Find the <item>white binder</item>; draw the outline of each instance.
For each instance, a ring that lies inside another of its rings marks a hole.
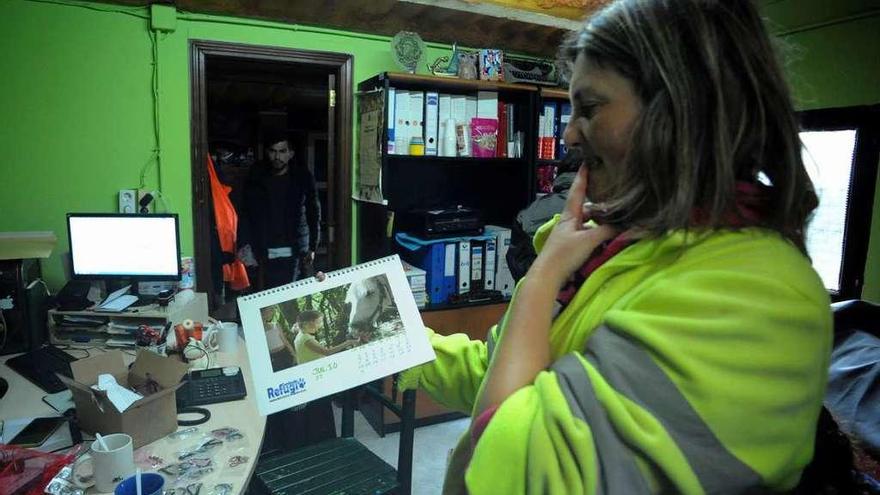
[[[463,294],[470,291],[471,267],[471,256],[470,241],[459,241],[459,246],[458,261],[459,265],[458,276],[458,293]]]
[[[424,127],[425,151],[425,155],[430,156],[437,156],[439,147],[438,121],[439,113],[439,94],[436,92],[427,92],[425,95],[425,122]]]

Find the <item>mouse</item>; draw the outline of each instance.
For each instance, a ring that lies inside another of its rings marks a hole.
[[[0,377],[0,398],[2,398],[6,393],[8,389],[8,382],[4,378]]]

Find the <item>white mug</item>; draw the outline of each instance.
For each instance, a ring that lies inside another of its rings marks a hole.
[[[98,492],[113,492],[115,488],[121,481],[135,473],[136,469],[133,456],[133,444],[132,439],[129,435],[120,433],[102,436],[108,450],[104,450],[96,440],[92,445],[91,456],[93,461],[95,486]]]
[[[220,352],[229,353],[236,353],[238,349],[238,324],[234,322],[221,322],[216,325],[218,329],[219,335],[219,348]]]

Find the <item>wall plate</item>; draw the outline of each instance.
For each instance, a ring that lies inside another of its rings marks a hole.
[[[138,197],[137,190],[131,189],[120,189],[118,195],[118,213],[137,213],[137,201]]]
[[[155,213],[156,196],[155,192],[150,190],[142,189],[137,191],[137,196],[136,213]],[[152,197],[150,201],[145,206],[140,203],[148,194]]]

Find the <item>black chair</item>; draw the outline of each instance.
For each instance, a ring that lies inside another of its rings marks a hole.
[[[299,494],[318,495],[344,492],[350,495],[362,493],[366,495],[387,494],[410,495],[412,484],[412,461],[415,417],[415,391],[403,392],[401,405],[370,387],[348,390],[343,395],[341,437],[286,452],[274,452],[261,456],[255,469],[253,488],[267,495],[290,495]],[[398,466],[396,470],[370,451],[354,438],[354,412],[359,391],[370,395],[398,416],[401,422],[401,432],[398,457]]]

